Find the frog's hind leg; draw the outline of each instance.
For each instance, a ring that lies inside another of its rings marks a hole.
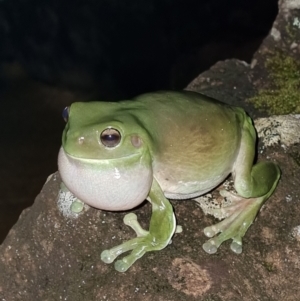
[[[212,238],[203,245],[203,249],[209,253],[215,253],[222,242],[232,238],[231,249],[237,253],[242,253],[242,238],[255,218],[263,203],[269,198],[276,188],[280,175],[280,171],[277,165],[271,162],[261,162],[253,166],[253,162],[255,153],[255,146],[256,134],[250,118],[244,114],[239,117],[243,117],[243,124],[241,142],[239,154],[235,163],[232,174],[234,179],[234,185],[238,195],[225,191],[221,191],[221,195],[225,197],[230,202],[221,209],[225,219],[217,224],[204,229],[205,235]]]

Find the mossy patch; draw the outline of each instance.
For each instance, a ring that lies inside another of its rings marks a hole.
[[[255,108],[266,111],[270,114],[275,114],[277,115],[293,113],[300,113],[300,62],[293,58],[283,53],[277,53],[266,60],[265,66],[270,75],[270,86],[265,89],[261,89],[255,97],[249,99],[249,101],[254,104]]]

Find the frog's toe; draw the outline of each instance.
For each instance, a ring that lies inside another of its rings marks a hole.
[[[124,272],[134,264],[134,262],[135,262],[145,254],[148,248],[146,245],[142,244],[133,249],[131,253],[120,260],[116,261],[115,264],[115,269],[120,272]]]
[[[116,255],[111,253],[110,250],[104,250],[101,254],[101,260],[106,263],[112,263],[116,257]]]
[[[73,213],[79,213],[83,210],[84,206],[84,204],[81,200],[77,199],[71,204],[70,208]]]
[[[237,239],[235,238],[232,242],[230,246],[231,250],[235,253],[237,254],[241,254],[242,252],[242,240],[241,238]]]
[[[237,217],[239,213],[240,212],[234,212],[236,213],[232,214],[220,222],[214,225],[206,227],[204,230],[204,234],[208,237],[212,238],[213,237],[219,233],[224,231],[230,227],[230,226]]]
[[[123,220],[124,224],[132,228],[136,233],[137,237],[143,237],[147,235],[148,235],[149,231],[144,230],[139,223],[137,219],[137,215],[133,213],[129,213],[125,215]]]
[[[202,245],[204,251],[209,254],[213,254],[217,252],[218,248],[223,242],[223,241],[228,240],[225,238],[221,236],[223,235],[219,235],[219,236],[212,238],[206,242]],[[240,238],[233,238],[233,240],[230,246],[231,250],[237,254],[243,253],[242,252],[242,239]]]
[[[202,245],[203,250],[207,253],[209,254],[213,254],[217,252],[218,246],[219,248],[220,243],[218,243],[216,239],[211,239],[209,240]]]
[[[101,260],[106,263],[111,263],[120,255],[128,251],[136,249],[138,245],[143,244],[143,238],[140,238],[138,237],[125,242],[110,249],[106,250],[104,250],[101,254]]]
[[[119,272],[123,272],[127,271],[130,266],[131,265],[127,265],[129,264],[123,261],[125,260],[117,260],[114,265],[115,269]]]
[[[231,250],[237,254],[243,253],[242,252],[242,239],[240,238],[231,237],[230,233],[228,236],[228,231],[224,231],[223,233],[217,236],[210,239],[202,245],[203,250],[209,254],[213,254],[216,253],[220,245],[225,241],[231,238],[233,239],[233,240],[230,246]]]
[[[207,227],[203,230],[206,237],[212,237],[216,235],[219,231],[218,228],[213,225],[214,226],[211,226]]]

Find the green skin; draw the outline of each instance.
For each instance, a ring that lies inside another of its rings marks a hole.
[[[79,211],[81,201],[96,208],[114,211],[132,209],[147,199],[152,204],[152,214],[149,231],[142,229],[138,223],[135,215],[130,213],[125,216],[124,222],[135,230],[137,237],[108,250],[102,251],[101,258],[106,263],[112,263],[120,254],[132,250],[130,254],[115,263],[115,268],[123,273],[139,258],[149,251],[160,250],[167,246],[176,230],[176,222],[171,204],[168,199],[187,199],[199,197],[222,183],[228,175],[232,174],[237,195],[223,190],[219,193],[231,201],[230,205],[221,209],[226,218],[217,224],[204,229],[205,236],[212,237],[202,246],[207,253],[215,253],[223,241],[232,239],[231,248],[236,253],[242,253],[242,238],[264,202],[275,191],[280,175],[279,166],[270,162],[262,162],[254,165],[256,133],[251,120],[241,108],[229,106],[201,94],[193,92],[156,92],[142,95],[130,101],[123,101],[115,103],[105,102],[73,103],[69,109],[68,121],[64,132],[58,161],[60,173],[64,184],[78,199],[72,207],[74,211]],[[113,141],[113,145],[108,145],[102,139],[102,133],[107,129],[117,130],[120,136],[118,141]]]

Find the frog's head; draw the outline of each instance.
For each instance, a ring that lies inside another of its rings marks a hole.
[[[65,109],[63,114],[67,124],[63,133],[62,142],[62,148],[59,155],[59,169],[63,182],[74,195],[89,205],[102,209],[111,210],[123,210],[130,209],[140,204],[148,195],[152,182],[152,175],[151,158],[148,147],[149,137],[146,131],[136,118],[130,112],[120,108],[118,103],[91,102],[89,103],[75,103]]]

